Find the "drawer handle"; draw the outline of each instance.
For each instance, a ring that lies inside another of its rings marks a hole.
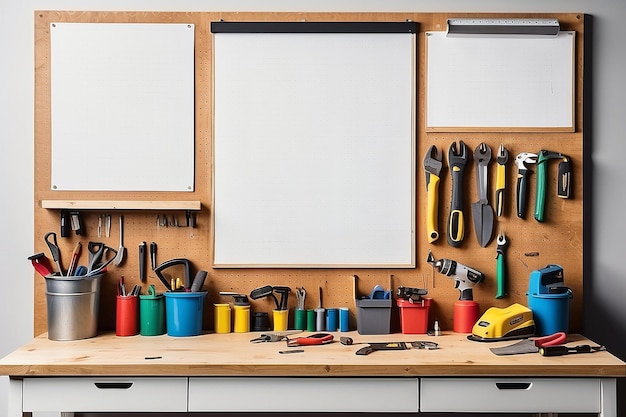
[[[97,388],[102,389],[128,389],[132,387],[133,383],[131,382],[96,382],[95,384]]]
[[[496,383],[496,387],[501,390],[526,390],[530,388],[531,387],[531,383],[525,382],[509,382],[503,383],[505,382],[501,383]]]

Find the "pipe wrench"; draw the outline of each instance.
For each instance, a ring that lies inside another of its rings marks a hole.
[[[468,158],[468,150],[467,146],[463,141],[459,141],[459,148],[457,152],[456,141],[450,145],[448,153],[448,161],[449,167],[452,177],[452,194],[451,203],[448,221],[447,238],[448,244],[454,247],[461,247],[464,237],[464,224],[463,201],[463,179],[464,171]]]
[[[443,164],[442,161],[442,154],[438,148],[433,145],[429,149],[424,159],[424,165],[426,180],[427,202],[427,224],[428,242],[431,243],[435,241],[439,238],[438,222],[439,200],[439,190],[440,176]]]
[[[558,166],[557,189],[557,195],[562,198],[569,198],[571,194],[571,159],[562,153],[545,150],[540,150],[537,160],[537,180],[535,207],[534,218],[540,222],[544,222],[544,212],[546,199],[547,177],[547,168],[549,159],[562,159]]]

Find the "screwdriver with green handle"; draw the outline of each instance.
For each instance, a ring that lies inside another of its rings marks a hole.
[[[559,166],[559,170],[557,190],[557,195],[562,198],[568,198],[571,194],[571,163],[569,157],[561,153],[547,150],[541,150],[538,155],[536,164],[537,166],[535,210],[534,217],[538,222],[543,222],[545,218],[546,188],[547,188],[547,171],[549,159],[561,159]]]
[[[495,298],[498,299],[502,298],[506,296],[506,274],[505,255],[505,251],[508,244],[507,238],[503,232],[500,232],[497,237],[497,245],[496,268],[496,277],[497,289]]]

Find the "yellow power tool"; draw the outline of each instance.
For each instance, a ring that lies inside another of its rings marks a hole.
[[[467,337],[471,340],[485,342],[525,338],[533,336],[535,332],[535,323],[533,319],[533,313],[529,308],[517,303],[505,308],[491,307],[482,315],[472,328],[472,334]]]

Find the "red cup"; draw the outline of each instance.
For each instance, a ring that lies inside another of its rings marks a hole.
[[[471,333],[474,325],[479,318],[479,307],[478,303],[472,300],[459,300],[454,304],[453,317],[453,331],[459,333]]]
[[[138,320],[139,316],[138,313],[139,297],[135,295],[131,296],[124,296],[118,295],[116,301],[116,336],[132,336],[138,334]]]

